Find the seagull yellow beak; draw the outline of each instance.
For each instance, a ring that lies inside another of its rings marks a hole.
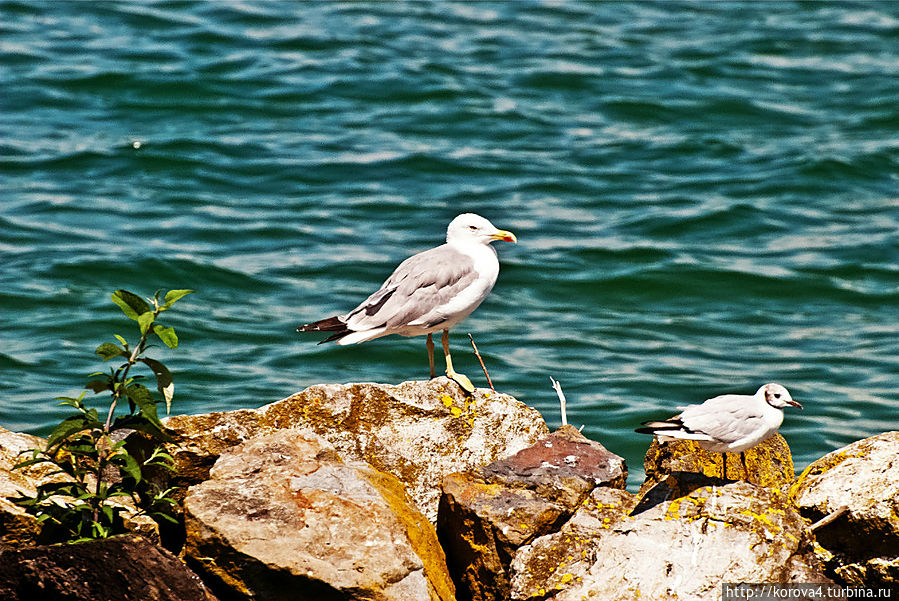
[[[504,230],[497,230],[497,232],[491,235],[491,239],[500,240],[517,243],[517,237],[511,232]]]

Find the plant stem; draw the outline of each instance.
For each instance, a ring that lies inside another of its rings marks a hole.
[[[113,397],[104,427],[104,433],[109,434],[112,421],[117,402],[125,391],[125,384],[129,370],[136,363],[139,356],[144,350],[150,328],[148,327],[146,332],[142,334],[139,342],[128,359],[126,364],[121,368],[121,375],[117,372],[114,378],[113,387]],[[154,312],[154,322],[159,313],[159,307]]]

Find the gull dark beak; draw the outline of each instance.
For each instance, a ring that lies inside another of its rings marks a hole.
[[[497,232],[490,236],[492,238],[490,239],[501,240],[509,242],[517,243],[517,238],[512,232],[504,230],[497,230]]]
[[[800,403],[792,399],[786,402],[792,406],[796,407],[800,409],[803,409],[803,407]]]

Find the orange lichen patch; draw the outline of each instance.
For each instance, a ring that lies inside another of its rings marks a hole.
[[[726,453],[726,479],[723,478],[722,454],[704,450],[694,441],[671,441],[663,443],[654,440],[646,453],[644,461],[645,480],[638,493],[641,497],[671,476],[667,486],[670,490],[669,498],[683,496],[700,487],[745,479],[744,467],[739,453]],[[795,475],[790,449],[781,435],[776,435],[744,453],[749,482],[765,488],[780,488],[793,482]]]
[[[435,529],[420,511],[414,509],[400,481],[392,475],[374,470],[369,470],[361,473],[380,493],[382,497],[392,509],[393,513],[405,526],[410,545],[422,561],[428,581],[434,588],[440,601],[451,601],[455,599],[455,587],[448,573],[445,554],[438,541]]]

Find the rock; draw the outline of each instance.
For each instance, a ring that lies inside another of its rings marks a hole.
[[[203,481],[218,456],[233,446],[257,436],[285,428],[307,427],[328,440],[344,458],[365,461],[380,471],[393,474],[403,482],[415,504],[432,523],[436,520],[440,481],[450,473],[472,469],[521,450],[548,433],[548,428],[538,412],[509,396],[480,389],[467,396],[457,384],[443,376],[430,381],[406,382],[396,386],[370,383],[316,385],[285,399],[259,408],[193,416],[174,416],[163,420],[177,441],[170,449],[175,458],[178,477],[172,484],[185,487]]]
[[[125,536],[77,544],[46,546],[15,550],[9,549],[0,552],[0,599],[7,601],[63,601],[80,600],[107,601],[216,601],[196,575],[172,554],[139,537]]]
[[[52,469],[47,464],[39,464],[14,471],[13,466],[31,456],[22,454],[32,449],[46,446],[46,441],[38,437],[22,433],[13,432],[0,427],[0,550],[7,548],[17,548],[37,545],[40,532],[40,526],[36,519],[9,499],[24,495],[35,495],[36,485],[43,481],[49,481]]]
[[[557,533],[546,535],[521,548],[512,561],[511,599],[566,601],[584,599],[648,598],[653,599],[719,599],[723,582],[826,582],[812,551],[813,540],[803,520],[780,490],[761,488],[742,481],[725,486],[700,488],[679,499],[663,502],[641,513],[629,516],[628,500],[619,492],[599,489]],[[610,492],[622,497],[609,499]]]
[[[849,586],[899,585],[899,432],[892,431],[859,441],[832,452],[811,464],[800,476],[789,491],[803,515],[815,522],[845,507],[845,511],[828,523],[815,530],[817,541],[825,551],[822,555],[826,561],[827,567],[837,580]]]
[[[184,554],[202,572],[248,599],[283,600],[431,600],[451,601],[455,594],[433,526],[407,499],[400,481],[361,462],[344,462],[333,447],[310,430],[283,430],[255,438],[223,452],[210,473],[211,479],[189,488],[184,505],[186,536]]]
[[[14,465],[31,457],[30,450],[36,448],[45,448],[47,441],[42,438],[22,433],[12,432],[0,427],[0,548],[21,548],[47,542],[36,519],[10,500],[20,496],[34,496],[41,484],[72,480],[67,475],[56,473],[57,467],[49,463],[41,463],[19,469],[13,469]],[[137,508],[129,497],[114,497],[109,500],[110,504],[124,507],[123,518],[124,526],[130,531],[141,535],[155,543],[159,541],[159,526],[153,519],[145,515],[137,515]]]
[[[539,536],[555,531],[569,518],[592,490],[599,486],[624,489],[628,471],[623,459],[606,450],[601,444],[587,439],[574,428],[566,426],[513,456],[469,472],[453,474],[444,479],[437,524],[439,537],[447,550],[451,572],[457,585],[457,598],[481,601],[509,598],[509,564],[518,548]]]
[[[645,479],[637,494],[642,498],[637,513],[659,502],[684,496],[700,487],[723,484],[744,479],[744,472],[739,453],[727,453],[727,479],[723,478],[721,453],[706,451],[693,441],[671,441],[660,443],[654,439],[644,458]],[[754,447],[744,452],[749,477],[747,481],[763,487],[781,488],[793,482],[795,475],[791,452],[784,438],[778,433]]]

